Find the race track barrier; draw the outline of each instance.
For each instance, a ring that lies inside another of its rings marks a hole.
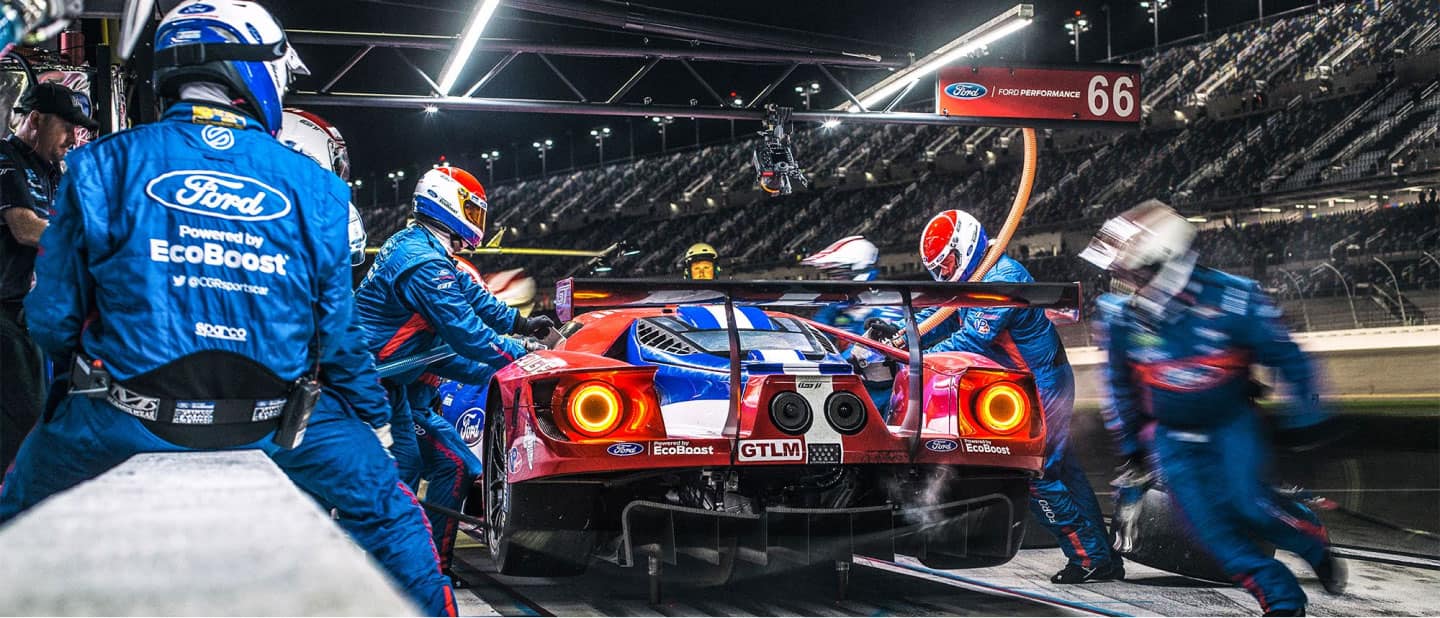
[[[218,615],[259,616],[356,615],[419,615],[418,611],[313,500],[301,491],[260,451],[139,454],[105,474],[44,501],[0,529],[0,615],[100,615],[129,616]]]

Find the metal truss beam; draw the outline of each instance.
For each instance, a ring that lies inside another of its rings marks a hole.
[[[481,38],[476,51],[487,52],[541,53],[556,56],[624,58],[648,57],[705,61],[752,62],[819,64],[864,68],[900,68],[910,65],[910,58],[903,56],[888,57],[782,51],[763,51],[745,50],[584,45],[522,41],[510,39]],[[456,36],[445,36],[305,30],[288,30],[287,35],[291,43],[314,45],[395,47],[421,49],[448,50],[454,46]]]
[[[617,103],[655,67],[659,63],[661,59],[657,57],[651,58],[639,69],[606,100],[605,104],[613,104]]]
[[[329,93],[302,92],[287,96],[287,102],[302,107],[359,107],[416,109],[426,106],[435,106],[443,110],[556,114],[625,117],[669,116],[724,120],[763,121],[766,117],[765,110],[730,107],[694,107],[670,105],[616,105],[563,101],[371,94],[367,93]],[[1128,130],[1134,127],[1099,121],[1042,121],[1019,119],[970,117],[908,112],[882,112],[836,113],[832,111],[792,111],[792,121],[820,123],[829,120],[863,124],[889,124],[1056,128],[1104,128]]]
[[[329,92],[341,78],[350,72],[368,53],[374,49],[374,46],[366,46],[352,56],[333,77],[326,82],[320,89],[323,92]]]
[[[473,85],[465,91],[463,96],[468,97],[472,96],[487,84],[494,79],[512,62],[520,55],[520,52],[511,52],[503,58]]]
[[[589,100],[568,78],[545,54],[536,54],[551,70],[561,81],[566,86],[567,86],[580,102],[585,103]]]
[[[436,82],[423,70],[406,56],[402,50],[398,49],[393,49],[394,53],[406,64],[416,72],[427,84],[433,94],[440,94],[441,90]]]
[[[792,63],[787,67],[769,84],[746,105],[746,108],[755,108],[770,96],[776,88],[780,86],[799,65],[798,63]]]

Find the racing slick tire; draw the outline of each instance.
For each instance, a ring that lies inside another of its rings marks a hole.
[[[531,577],[555,577],[581,575],[587,569],[595,538],[594,530],[567,528],[565,522],[584,523],[585,517],[574,517],[576,507],[586,507],[594,502],[585,498],[586,488],[560,484],[509,483],[508,476],[510,471],[505,444],[504,415],[497,389],[492,386],[491,399],[487,408],[499,412],[487,415],[484,437],[484,495],[489,552],[497,570],[504,575]]]

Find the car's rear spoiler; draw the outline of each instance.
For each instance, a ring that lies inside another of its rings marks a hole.
[[[911,462],[915,460],[922,439],[922,374],[920,336],[914,314],[916,307],[935,306],[970,307],[1031,307],[1078,312],[1081,296],[1079,283],[953,283],[890,281],[785,281],[597,279],[569,279],[557,282],[555,301],[558,316],[563,322],[573,319],[577,309],[633,308],[722,303],[725,307],[730,359],[729,410],[723,436],[738,436],[740,391],[740,345],[734,312],[737,305],[798,306],[820,306],[837,302],[865,305],[897,306],[902,308],[909,356],[908,423]]]
[[[679,305],[735,303],[741,305],[812,307],[841,302],[854,305],[927,307],[936,306],[969,307],[1036,307],[1059,310],[1079,310],[1081,295],[1079,283],[941,283],[930,281],[808,281],[788,280],[760,281],[718,280],[572,279],[557,282],[555,301],[558,318],[567,322],[578,313],[589,309],[656,307]]]

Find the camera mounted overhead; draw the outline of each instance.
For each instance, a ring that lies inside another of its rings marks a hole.
[[[795,160],[786,126],[790,118],[790,108],[778,107],[772,104],[766,106],[765,128],[759,133],[763,141],[753,152],[752,159],[760,189],[771,195],[787,195],[793,192],[793,183],[797,183],[802,187],[808,187],[808,182],[802,170]]]

